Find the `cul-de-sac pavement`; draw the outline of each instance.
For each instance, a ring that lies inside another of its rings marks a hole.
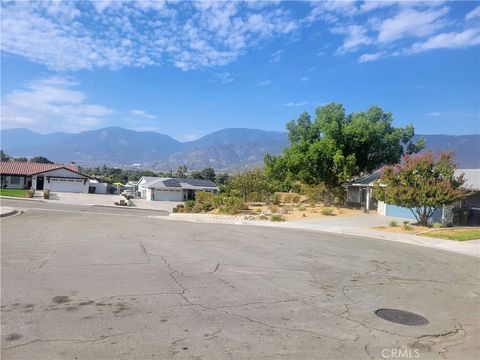
[[[479,261],[476,257],[406,244],[353,236],[289,229],[234,225],[204,224],[167,220],[164,213],[142,210],[77,206],[5,200],[1,203],[23,210],[20,214],[3,218],[1,224],[1,285],[2,359],[341,359],[378,359],[391,358],[448,359],[475,359],[479,350]],[[375,315],[375,311],[382,308],[406,310],[423,316],[429,324],[411,326],[389,322]]]

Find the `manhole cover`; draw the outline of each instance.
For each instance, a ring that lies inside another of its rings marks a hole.
[[[393,309],[380,309],[375,311],[375,314],[379,317],[385,320],[396,323],[404,325],[415,326],[420,326],[428,324],[429,322],[427,319],[420,315],[410,312],[401,310]]]

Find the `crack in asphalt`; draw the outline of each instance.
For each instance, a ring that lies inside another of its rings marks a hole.
[[[107,339],[113,337],[125,335],[127,333],[120,333],[116,334],[108,335],[103,335],[98,338],[94,339],[85,340],[73,339],[37,339],[26,342],[9,347],[5,347],[4,350],[8,350],[20,347],[27,346],[34,343],[51,342],[64,342],[85,343],[93,343]]]

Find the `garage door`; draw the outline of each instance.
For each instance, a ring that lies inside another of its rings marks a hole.
[[[71,179],[55,178],[51,178],[48,185],[49,189],[53,192],[74,192],[81,193],[85,192],[84,179]]]
[[[152,200],[163,201],[182,201],[182,191],[180,190],[155,190],[154,193],[154,199]]]

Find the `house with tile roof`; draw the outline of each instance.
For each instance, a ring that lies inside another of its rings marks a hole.
[[[216,193],[219,189],[212,181],[208,180],[181,178],[144,177],[142,177],[137,184],[137,196],[152,201],[184,201],[194,199],[196,191]]]
[[[49,190],[53,192],[65,192],[88,193],[89,187],[89,177],[80,173],[76,165],[72,164],[51,164],[20,162],[0,162],[0,183],[2,188],[21,189]]]

